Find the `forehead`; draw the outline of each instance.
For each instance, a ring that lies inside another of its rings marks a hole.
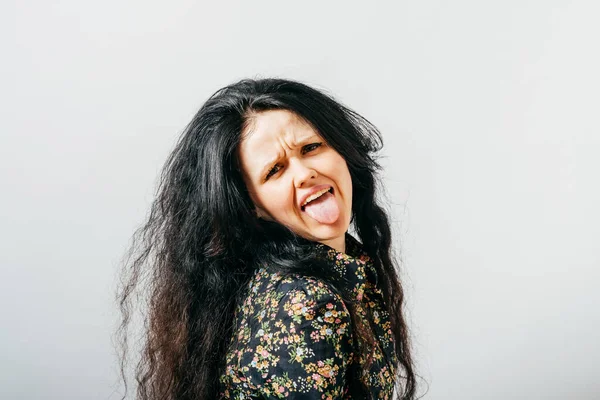
[[[310,124],[296,114],[287,110],[269,110],[254,114],[250,119],[247,127],[242,134],[242,144],[251,147],[257,144],[268,142],[279,142],[282,144],[294,145],[306,138],[312,136],[316,133]]]
[[[286,151],[301,146],[311,139],[319,136],[312,126],[302,118],[296,114],[286,110],[270,110],[254,114],[250,117],[247,128],[242,132],[242,138],[239,148],[240,160],[246,172],[252,175],[260,172],[266,166],[274,162],[279,158],[283,157]]]

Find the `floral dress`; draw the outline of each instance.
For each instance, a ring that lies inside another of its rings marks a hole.
[[[220,377],[221,398],[234,399],[363,399],[352,388],[358,378],[355,371],[362,360],[357,351],[349,312],[340,296],[336,294],[321,280],[300,276],[284,277],[278,272],[270,271],[268,266],[258,269],[249,284],[245,301],[237,307],[233,335],[226,357],[225,373]],[[356,311],[364,326],[371,328],[376,341],[372,364],[365,379],[374,399],[391,399],[394,387],[395,368],[397,364],[388,314],[385,309],[381,290],[376,286],[377,275],[371,259],[363,252],[360,243],[346,233],[346,254],[320,243],[315,243],[321,256],[330,261],[342,280],[348,282],[346,294],[359,301]]]

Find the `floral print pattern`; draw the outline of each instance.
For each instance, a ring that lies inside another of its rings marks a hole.
[[[299,276],[287,277],[265,266],[258,269],[251,280],[243,303],[238,305],[234,325],[234,333],[226,357],[225,373],[220,377],[222,398],[241,400],[254,398],[267,399],[359,399],[351,388],[358,365],[365,362],[355,348],[355,339],[349,312],[340,296],[336,294],[323,282],[317,279]],[[347,232],[345,254],[321,243],[315,243],[321,257],[332,262],[332,266],[346,284],[344,293],[359,302],[355,309],[364,326],[370,327],[376,340],[372,364],[364,379],[375,399],[391,399],[395,381],[395,369],[397,362],[388,314],[385,309],[381,290],[377,286],[377,274],[372,261],[364,252],[360,243]]]

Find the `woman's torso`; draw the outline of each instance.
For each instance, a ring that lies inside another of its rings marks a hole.
[[[237,307],[234,322],[234,331],[226,357],[226,369],[220,380],[222,397],[236,399],[257,398],[289,398],[358,399],[356,388],[358,365],[363,361],[357,350],[355,329],[344,301],[321,280],[298,276],[284,276],[266,266],[258,269],[250,281],[244,300]],[[347,295],[356,300],[355,312],[363,325],[372,332],[375,342],[372,362],[365,379],[374,399],[391,399],[395,381],[395,368],[397,364],[391,327],[381,291],[376,285],[377,277],[372,261],[354,238],[346,234],[346,254],[321,244],[316,244],[325,260],[331,261],[332,267],[347,284],[345,288]]]

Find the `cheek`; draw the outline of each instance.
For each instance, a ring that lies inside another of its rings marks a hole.
[[[281,217],[293,212],[293,194],[288,190],[282,187],[277,187],[274,185],[262,193],[261,192],[260,201],[263,206],[263,208],[275,217]]]
[[[350,174],[345,161],[341,156],[338,156],[334,164],[333,162],[334,167],[333,176],[335,176],[338,183],[343,189],[351,189],[351,179]]]

